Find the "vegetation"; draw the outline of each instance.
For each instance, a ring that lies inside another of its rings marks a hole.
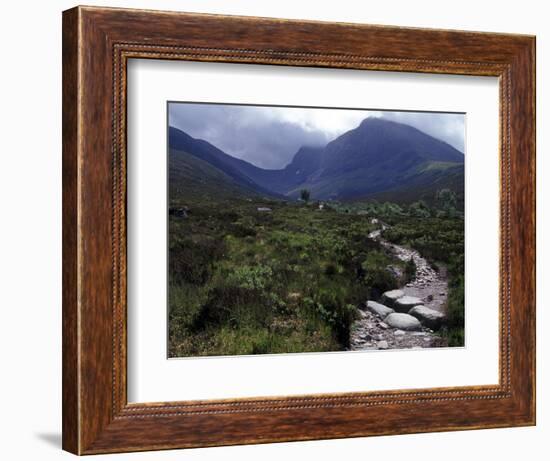
[[[399,282],[385,269],[391,259],[378,244],[367,237],[373,227],[366,216],[344,215],[333,210],[320,211],[316,205],[264,201],[258,202],[250,199],[219,203],[210,201],[189,203],[188,218],[170,217],[170,346],[170,356],[243,354],[343,350],[349,346],[349,329],[355,317],[357,304],[374,294],[397,287]],[[271,212],[257,212],[259,206],[270,208]]]
[[[450,274],[449,321],[448,339],[455,345],[463,341],[463,220],[420,204],[404,207],[389,203],[325,203],[323,209],[303,197],[303,202],[289,202],[240,196],[214,200],[213,194],[195,195],[185,194],[185,202],[174,193],[170,207],[186,207],[186,216],[169,216],[169,356],[222,355],[345,350],[349,347],[350,328],[357,315],[357,306],[367,299],[378,299],[384,291],[396,288],[413,279],[416,269],[413,261],[404,262],[397,260],[378,243],[367,237],[378,226],[372,223],[372,217],[377,216],[393,225],[383,233],[386,239],[414,247],[435,264],[447,265]],[[401,277],[388,268],[398,266]]]
[[[405,277],[407,281],[413,281],[416,276],[416,265],[413,259],[412,258],[407,261],[407,262],[405,266]]]

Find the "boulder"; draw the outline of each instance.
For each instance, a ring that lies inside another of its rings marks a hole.
[[[172,216],[182,218],[187,218],[188,214],[189,208],[185,206],[181,207],[170,207],[169,210],[169,215]]]
[[[408,314],[402,313],[392,313],[386,317],[385,322],[390,326],[401,330],[410,331],[421,330],[422,326],[418,319]]]
[[[386,304],[391,307],[395,307],[394,306],[396,300],[405,296],[405,293],[401,290],[396,290],[386,291],[382,296],[382,303]]]
[[[366,304],[367,310],[377,315],[381,318],[384,319],[390,314],[396,311],[382,304],[372,301],[368,300]]]
[[[431,329],[436,330],[440,328],[445,319],[445,315],[442,313],[433,309],[431,309],[422,305],[418,305],[409,310],[409,315],[413,316],[419,320],[422,324]]]
[[[398,312],[407,313],[409,312],[411,308],[415,307],[415,306],[423,304],[423,301],[419,298],[411,296],[404,296],[397,299],[392,307]]]

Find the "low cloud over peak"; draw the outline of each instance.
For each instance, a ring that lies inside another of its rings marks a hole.
[[[169,124],[184,131],[195,138],[204,139],[232,156],[243,159],[260,167],[270,169],[282,168],[290,162],[301,146],[323,146],[343,133],[357,127],[366,117],[376,117],[408,124],[450,144],[464,153],[464,114],[454,114],[336,109],[300,108],[273,106],[256,106],[192,103],[169,103]]]

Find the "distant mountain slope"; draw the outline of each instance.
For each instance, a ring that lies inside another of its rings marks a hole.
[[[460,163],[464,162],[464,155],[450,145],[408,125],[378,118],[367,118],[358,127],[343,134],[328,144],[324,151],[320,168],[318,172],[319,177],[336,175],[359,168],[376,168],[380,165],[385,165],[403,169],[422,161],[456,162]]]
[[[421,173],[406,184],[401,186],[363,197],[357,197],[357,200],[366,199],[375,200],[381,202],[394,202],[408,204],[418,200],[423,200],[430,205],[434,205],[437,191],[444,189],[449,189],[455,191],[457,198],[457,206],[459,210],[464,210],[464,167],[462,163],[448,168],[444,171],[433,168]]]
[[[428,135],[413,127],[403,124],[376,118],[367,118],[356,128],[345,133],[328,144],[323,152],[320,168],[301,186],[310,189],[313,196],[325,198],[346,199],[369,195],[413,184],[421,185],[431,181],[434,175],[446,175],[446,169],[438,168],[434,169],[433,165],[460,166],[464,161],[464,155],[450,145]],[[433,173],[426,174],[431,168]],[[296,191],[290,191],[291,195]]]
[[[169,189],[170,205],[179,204],[185,204],[189,198],[206,200],[215,199],[219,202],[220,194],[223,198],[248,197],[256,196],[257,192],[254,188],[242,185],[233,178],[204,160],[182,151],[170,149],[169,154]]]
[[[248,171],[261,170],[248,162],[232,157],[206,141],[193,138],[186,133],[174,127],[169,127],[169,134],[168,138],[170,151],[178,151],[185,152],[208,163],[224,173],[235,181],[235,183],[246,189],[255,191],[259,194],[281,196],[277,191],[271,190],[254,181],[247,173]]]
[[[284,169],[274,170],[268,170],[259,168],[249,164],[245,167],[244,172],[257,183],[266,188],[281,194],[286,195],[288,191],[292,190],[302,184],[307,182],[309,177],[316,172],[320,165],[323,147],[315,147],[303,146],[297,151],[292,160]]]
[[[379,196],[391,192],[402,201],[412,201],[421,195],[432,194],[431,189],[449,187],[463,197],[464,183],[464,155],[450,145],[408,125],[377,118],[367,118],[358,127],[343,134],[322,148],[304,147],[298,150],[290,164],[279,170],[266,170],[231,156],[205,141],[192,138],[182,131],[171,127],[169,139],[171,148],[182,150],[214,166],[226,174],[243,187],[261,194],[281,195],[296,197],[303,188],[309,189],[313,199],[331,199],[346,200]]]

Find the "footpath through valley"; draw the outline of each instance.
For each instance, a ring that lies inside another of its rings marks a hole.
[[[369,300],[359,307],[359,319],[352,324],[350,344],[350,350],[372,350],[439,347],[446,346],[446,341],[437,332],[445,322],[445,311],[448,290],[446,269],[435,271],[418,251],[388,242],[382,236],[382,232],[388,227],[383,224],[381,228],[370,233],[369,238],[377,241],[402,261],[414,260],[416,268],[416,274],[414,279],[401,288],[384,293],[379,301]]]

